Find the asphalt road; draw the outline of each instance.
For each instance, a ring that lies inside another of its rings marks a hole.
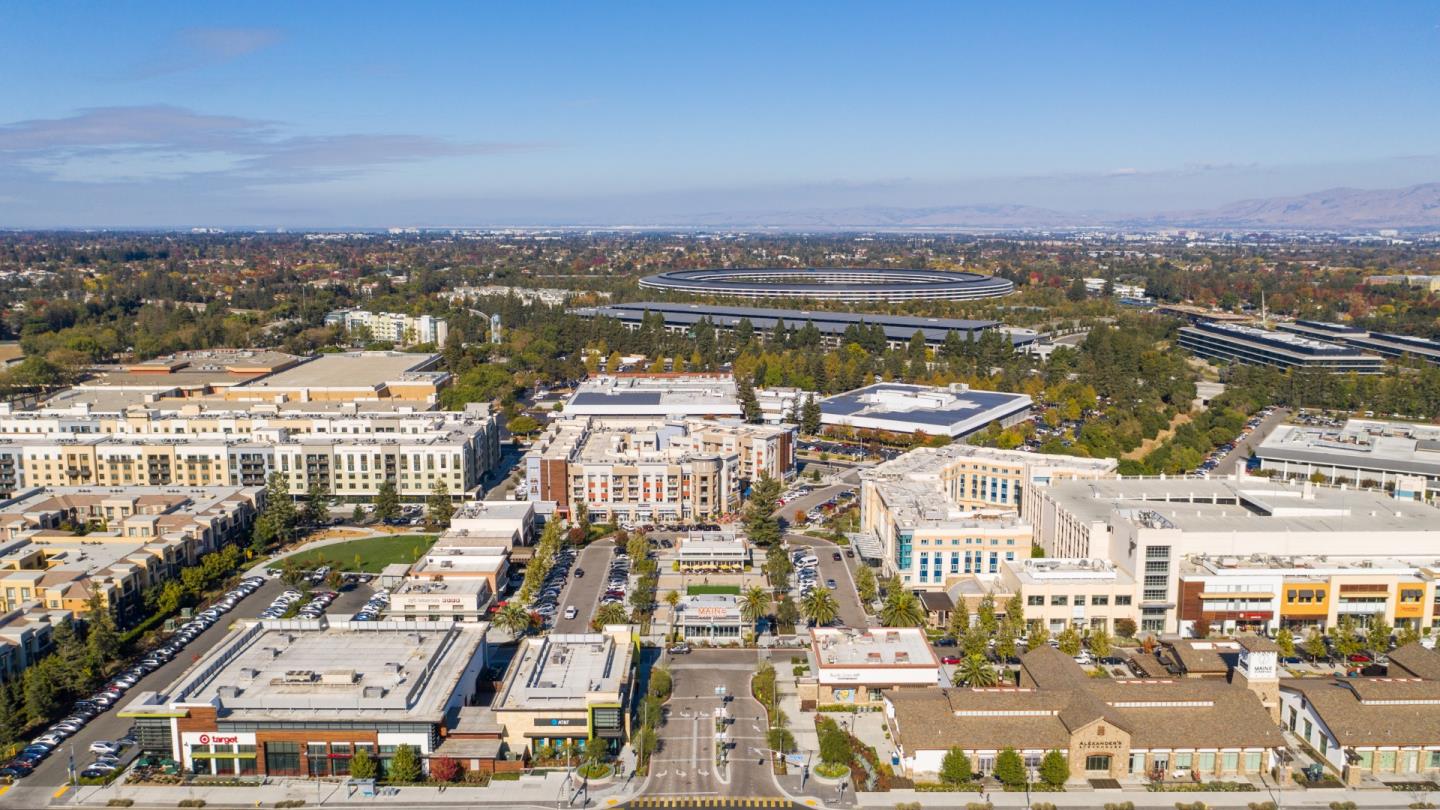
[[[1213,475],[1217,477],[1227,476],[1233,473],[1237,467],[1243,469],[1253,447],[1257,446],[1279,425],[1290,415],[1290,410],[1278,407],[1274,412],[1264,418],[1256,428],[1242,440],[1236,443],[1235,449],[1225,456],[1215,468]]]
[[[863,628],[870,624],[860,602],[855,585],[851,565],[858,563],[858,556],[853,559],[844,557],[845,549],[823,539],[793,533],[784,535],[785,542],[792,548],[799,546],[808,546],[814,549],[815,555],[818,559],[818,573],[822,586],[826,580],[835,579],[837,587],[833,592],[838,608],[838,618],[846,627]],[[838,562],[832,558],[837,550],[842,556]]]
[[[87,752],[91,743],[98,740],[113,740],[127,733],[133,721],[118,717],[116,709],[125,707],[133,697],[145,691],[162,691],[183,674],[186,669],[223,639],[237,619],[254,619],[287,587],[278,579],[268,581],[188,645],[172,660],[139,681],[115,707],[92,720],[76,735],[68,740],[29,776],[17,782],[0,803],[21,807],[38,807],[48,804],[56,788],[67,781],[67,755],[73,749],[77,770],[81,770],[95,758]],[[350,618],[365,603],[372,591],[363,585],[341,593],[327,610],[327,616],[338,620]]]
[[[590,544],[579,553],[569,575],[569,580],[561,593],[553,633],[582,633],[587,632],[607,580],[610,562],[613,558],[615,545],[612,540],[606,539]],[[579,610],[575,619],[566,620],[563,613],[572,604]],[[578,578],[574,572],[578,569],[583,569],[586,575]]]
[[[767,720],[762,706],[750,695],[749,682],[759,661],[754,650],[699,650],[683,655],[665,657],[674,678],[674,693],[666,705],[666,720],[659,730],[659,744],[642,794],[646,799],[719,797],[723,796],[780,797],[765,753]],[[715,710],[724,707],[727,712],[727,767],[717,768]],[[730,700],[716,693],[722,686]]]
[[[797,510],[805,512],[837,495],[842,491],[855,488],[849,485],[832,485],[813,490],[809,493],[778,507],[773,514],[788,521],[793,521],[793,516]]]

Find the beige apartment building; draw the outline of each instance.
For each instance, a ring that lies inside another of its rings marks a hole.
[[[650,418],[588,417],[555,423],[525,456],[529,500],[554,500],[562,513],[569,514],[576,504],[584,503],[594,519],[660,523],[714,519],[739,507],[743,483],[764,474],[780,480],[794,475],[793,426],[734,424],[695,419],[668,421]]]
[[[386,479],[393,481],[402,499],[423,499],[442,482],[456,500],[476,491],[499,460],[499,425],[486,405],[470,405],[464,412],[280,414],[195,406],[176,411],[133,409],[122,416],[91,415],[80,410],[64,415],[49,413],[0,413],[0,493],[36,486],[263,486],[271,472],[281,472],[294,495],[304,495],[317,482],[341,501],[369,502]]]
[[[0,610],[15,610],[31,602],[44,610],[84,613],[93,594],[115,611],[118,621],[128,625],[142,616],[144,590],[179,576],[180,571],[221,546],[245,540],[265,495],[261,487],[201,487],[37,488],[0,503]],[[77,533],[77,527],[89,527],[84,534]]]

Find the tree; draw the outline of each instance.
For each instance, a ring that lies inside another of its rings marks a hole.
[[[302,515],[305,523],[314,526],[328,522],[331,497],[324,484],[317,479],[309,488]]]
[[[1068,759],[1058,751],[1052,749],[1046,753],[1041,762],[1039,772],[1041,780],[1047,785],[1058,788],[1064,785],[1070,778],[1070,769]]]
[[[1082,645],[1082,639],[1077,629],[1072,626],[1067,626],[1057,637],[1057,639],[1060,651],[1071,657],[1078,656],[1081,651]]]
[[[1192,627],[1192,631],[1194,638],[1201,639],[1205,639],[1210,635],[1211,629],[1209,621],[1202,617],[1194,621]]]
[[[1027,638],[1026,648],[1027,652],[1048,644],[1050,635],[1047,629],[1042,625],[1036,623],[1031,629]]]
[[[745,590],[740,599],[738,605],[742,618],[754,627],[758,625],[759,620],[768,612],[770,605],[770,597],[763,587],[753,586]]]
[[[411,745],[401,743],[397,748],[388,768],[388,781],[395,783],[411,783],[418,782],[421,777],[421,766],[415,750]]]
[[[1005,617],[1011,624],[1013,628],[1019,628],[1024,627],[1025,616],[1024,613],[1024,606],[1020,594],[1017,593],[1010,596],[1007,600],[1005,607]]]
[[[941,781],[949,785],[960,785],[970,783],[973,778],[972,763],[961,748],[956,747],[949,750],[943,758],[939,774]]]
[[[923,605],[914,593],[904,590],[896,590],[889,594],[881,610],[882,624],[887,627],[919,627],[925,625],[926,613]]]
[[[627,624],[632,620],[630,616],[622,605],[613,602],[601,606],[596,612],[591,623],[592,629],[598,631],[606,625]]]
[[[813,394],[808,394],[800,410],[801,415],[800,426],[801,432],[807,435],[815,435],[820,433],[822,425],[822,411]]]
[[[742,410],[742,417],[745,422],[758,425],[762,420],[762,412],[753,387],[749,381],[742,379],[737,384],[738,400]]]
[[[781,484],[767,474],[763,474],[751,485],[749,498],[742,521],[748,538],[753,545],[765,547],[779,542],[781,533],[778,520],[773,515],[781,490]]]
[[[87,624],[86,643],[94,671],[102,672],[106,665],[117,659],[120,647],[120,638],[116,628],[115,618],[109,606],[102,603],[98,593],[93,593],[88,601],[86,618]]]
[[[155,601],[154,612],[160,615],[170,615],[180,608],[185,596],[185,589],[178,581],[168,580],[159,587]]]
[[[1312,627],[1304,642],[1304,652],[1313,660],[1318,660],[1327,656],[1328,650],[1323,637],[1317,628]]]
[[[350,777],[356,779],[371,779],[376,777],[376,763],[369,751],[369,746],[357,746],[350,761]]]
[[[781,597],[776,608],[776,621],[783,628],[793,629],[800,619],[800,610],[787,593]]]
[[[605,758],[607,752],[606,743],[597,736],[592,736],[586,740],[583,752],[584,761],[590,764],[597,764]]]
[[[1108,658],[1111,651],[1111,639],[1109,634],[1104,628],[1098,628],[1092,632],[1088,640],[1088,645],[1091,652],[1096,658]]]
[[[351,522],[358,525],[364,521],[366,513],[363,506],[357,503],[351,513]]]
[[[803,597],[800,607],[802,614],[816,626],[826,626],[835,620],[838,610],[838,606],[830,590],[823,588],[815,588]]]
[[[1117,618],[1114,623],[1117,636],[1128,639],[1135,638],[1138,631],[1138,628],[1134,620],[1129,618]]]
[[[433,528],[448,528],[451,517],[454,513],[454,507],[447,486],[444,481],[437,481],[432,490],[427,500],[427,523]]]
[[[517,638],[527,633],[532,628],[532,617],[521,604],[511,601],[503,607],[495,614],[494,621],[497,626]]]
[[[326,575],[325,581],[328,588],[333,591],[339,592],[345,583],[345,575],[337,568],[332,568]]]
[[[400,503],[395,484],[392,480],[387,479],[379,485],[374,501],[374,515],[381,520],[393,520],[400,515]]]
[[[292,539],[299,517],[285,477],[277,471],[271,473],[267,480],[265,501],[262,517],[270,522],[274,538],[284,543]]]
[[[976,654],[969,654],[962,660],[953,677],[954,684],[958,686],[968,686],[976,688],[986,688],[996,686],[999,682],[999,676],[996,670],[984,656]]]
[[[429,761],[429,774],[432,780],[446,783],[456,781],[462,776],[462,769],[460,764],[456,759],[446,756],[432,757]]]
[[[1087,295],[1087,291],[1084,279],[1078,277],[1071,282],[1066,291],[1066,297],[1069,302],[1080,302],[1086,300]]]
[[[997,627],[997,620],[994,596],[987,592],[978,604],[976,613],[978,624],[987,635],[993,635]]]
[[[791,558],[784,548],[778,544],[773,544],[767,550],[763,570],[772,588],[777,591],[782,591],[788,588],[790,577],[794,568]]]
[[[281,580],[288,586],[294,588],[307,575],[297,558],[291,556],[283,559],[280,564],[281,574]]]
[[[1367,649],[1376,654],[1384,654],[1390,651],[1390,640],[1392,633],[1392,627],[1381,616],[1376,616],[1371,622],[1366,630],[1365,637],[1365,645]]]
[[[968,603],[962,594],[956,600],[954,607],[950,614],[947,629],[948,634],[957,639],[963,637],[969,630],[971,626],[971,619],[968,607]]]
[[[855,571],[855,584],[859,598],[864,605],[868,605],[876,599],[878,585],[873,570],[867,565],[862,565]]]
[[[1003,664],[1016,656],[1017,644],[1015,626],[1007,619],[1001,622],[996,634],[994,650],[997,657]]]
[[[1275,642],[1279,649],[1280,654],[1282,658],[1291,658],[1295,657],[1296,648],[1294,636],[1291,630],[1287,627],[1283,627],[1278,630],[1275,638]]]
[[[1410,623],[1398,629],[1396,636],[1396,648],[1402,647],[1421,641],[1421,633],[1418,627],[1414,623]]]
[[[540,425],[537,420],[527,414],[520,414],[511,419],[506,423],[506,427],[509,432],[514,435],[527,437],[536,432],[540,429]]]
[[[993,773],[995,777],[1005,785],[1012,788],[1024,785],[1027,781],[1027,772],[1022,758],[1014,748],[1007,747],[1000,752],[996,759]]]
[[[682,600],[678,591],[671,589],[665,594],[664,601],[670,609],[671,623],[671,630],[670,635],[673,636],[674,632],[675,621],[677,617],[676,613],[678,604]]]
[[[1336,652],[1343,658],[1348,660],[1350,656],[1359,652],[1362,644],[1357,634],[1353,620],[1347,615],[1343,615],[1334,631],[1332,643]]]

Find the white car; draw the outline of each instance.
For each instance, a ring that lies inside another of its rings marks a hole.
[[[564,618],[567,620],[575,619],[578,615],[578,609],[573,605],[565,607]]]
[[[117,743],[113,741],[103,740],[99,740],[92,743],[89,747],[89,752],[97,754],[118,754],[122,747]]]

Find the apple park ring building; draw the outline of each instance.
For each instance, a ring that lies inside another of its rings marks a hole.
[[[915,269],[827,268],[735,268],[723,269],[676,270],[645,277],[638,282],[641,287],[693,294],[772,299],[800,298],[849,302],[928,300],[969,300],[1001,297],[1013,293],[1013,284],[1008,280],[975,273]]]

